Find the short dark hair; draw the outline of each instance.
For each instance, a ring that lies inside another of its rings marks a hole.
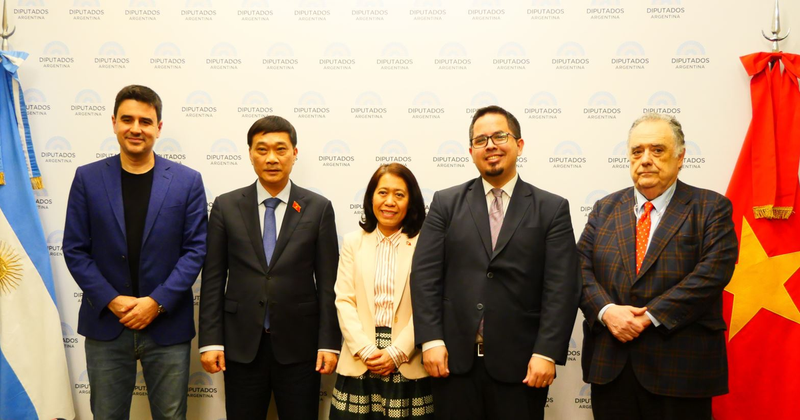
[[[391,174],[399,177],[403,179],[407,186],[409,202],[406,215],[402,222],[402,231],[410,238],[416,236],[421,229],[425,218],[425,206],[421,191],[414,175],[407,167],[401,164],[395,162],[393,163],[380,165],[371,178],[366,189],[363,204],[364,213],[359,224],[362,229],[367,232],[373,232],[377,226],[378,222],[373,210],[373,196],[378,185],[380,178],[385,174]]]
[[[114,116],[116,117],[120,104],[126,100],[133,100],[151,105],[155,108],[157,118],[157,122],[161,121],[162,111],[162,103],[161,99],[157,93],[148,87],[140,85],[129,85],[119,91],[116,97],[114,105]]]
[[[293,147],[296,147],[297,143],[297,134],[293,125],[287,120],[279,116],[271,115],[259,119],[251,126],[247,134],[247,140],[248,148],[252,148],[252,143],[254,135],[278,132],[283,132],[288,134],[290,138]]]
[[[473,136],[474,123],[481,117],[487,114],[499,114],[505,117],[512,135],[517,139],[521,139],[521,130],[519,122],[513,114],[498,106],[494,105],[490,105],[477,110],[473,116],[469,129],[469,144],[471,147]]]

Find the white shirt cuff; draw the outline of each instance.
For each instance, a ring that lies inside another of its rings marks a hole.
[[[650,319],[654,326],[657,327],[661,325],[661,323],[648,311],[645,312],[645,313]]]
[[[606,324],[602,321],[603,316],[609,307],[616,306],[616,304],[612,303],[609,304],[605,305],[600,311],[598,314],[598,320],[605,328]]]
[[[224,346],[220,345],[210,345],[208,346],[204,346],[199,349],[199,353],[201,354],[208,351],[224,351]],[[319,349],[318,352],[328,352],[338,354],[340,354],[340,351],[336,350],[324,349]]]
[[[224,353],[224,346],[220,345],[207,345],[209,346],[204,346],[200,348],[199,349],[199,353],[201,354],[208,351],[223,351]]]
[[[422,348],[423,352],[436,347],[445,346],[445,344],[443,340],[434,340],[427,342],[423,343]]]
[[[533,357],[535,357],[543,359],[548,361],[554,364],[556,363],[554,359],[551,358],[537,353],[533,353]]]

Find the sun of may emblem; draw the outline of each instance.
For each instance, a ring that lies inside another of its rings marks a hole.
[[[22,264],[19,257],[13,248],[4,241],[0,241],[0,293],[5,294],[9,293],[17,287],[22,276]]]

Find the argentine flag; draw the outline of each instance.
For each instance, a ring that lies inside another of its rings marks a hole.
[[[22,92],[16,70],[29,54],[15,51],[0,51],[2,62],[0,89],[0,420],[52,419],[57,418],[71,419],[75,417],[59,318],[48,251],[33,194],[33,187],[41,188],[41,178],[35,159]]]

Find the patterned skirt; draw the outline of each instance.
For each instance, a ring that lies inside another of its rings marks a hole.
[[[430,379],[426,377],[418,380],[410,380],[404,377],[398,371],[386,376],[381,376],[368,371],[357,377],[338,375],[332,395],[330,415],[330,420],[372,420],[395,419],[433,419],[433,400],[431,394]],[[385,327],[376,327],[376,344],[378,348],[383,349],[391,344],[391,328]]]

